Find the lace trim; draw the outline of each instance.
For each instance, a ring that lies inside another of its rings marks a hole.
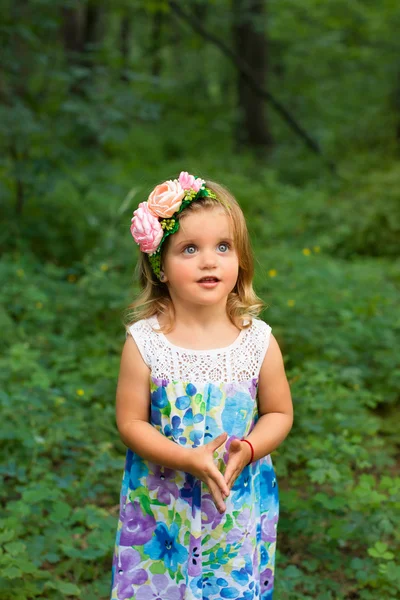
[[[263,360],[269,345],[271,328],[268,324],[259,319],[253,318],[251,326],[241,331],[235,341],[227,347],[206,350],[186,349],[173,344],[160,332],[156,332],[159,327],[158,319],[154,316],[148,319],[141,320],[128,327],[127,336],[129,332],[135,341],[145,363],[150,368],[152,377],[177,381],[204,382],[236,382],[247,381],[258,377]]]

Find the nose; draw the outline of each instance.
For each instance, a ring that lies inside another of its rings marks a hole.
[[[209,269],[214,268],[217,266],[217,257],[214,249],[209,249],[211,250],[204,250],[201,254],[201,262],[200,264],[201,268],[205,269]]]

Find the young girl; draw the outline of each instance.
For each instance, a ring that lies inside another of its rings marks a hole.
[[[253,264],[247,228],[242,211],[233,196],[221,185],[181,172],[179,179],[159,184],[133,214],[131,232],[140,249],[140,280],[143,293],[131,307],[136,309],[136,321],[127,328],[127,337],[122,353],[116,404],[117,425],[121,438],[128,448],[120,498],[120,512],[112,571],[112,600],[271,599],[273,594],[275,551],[279,511],[278,488],[270,455],[288,435],[293,423],[292,400],[280,350],[269,325],[257,317],[263,305],[252,289]]]

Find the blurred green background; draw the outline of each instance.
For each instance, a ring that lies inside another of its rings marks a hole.
[[[247,217],[257,261],[256,290],[268,305],[262,316],[270,325],[282,348],[295,406],[295,424],[288,438],[272,455],[279,482],[281,508],[276,565],[276,600],[392,600],[400,597],[399,532],[400,492],[398,418],[399,383],[400,277],[400,7],[397,1],[287,0],[202,0],[189,2],[106,0],[3,0],[0,23],[2,43],[0,78],[0,280],[0,371],[1,439],[0,592],[1,600],[58,599],[106,600],[109,596],[111,563],[125,450],[115,427],[114,406],[120,355],[125,336],[121,315],[137,291],[134,272],[138,253],[129,231],[132,212],[156,184],[185,170],[224,183],[237,197]]]

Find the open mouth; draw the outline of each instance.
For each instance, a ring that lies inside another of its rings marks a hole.
[[[198,283],[215,283],[219,281],[219,279],[215,277],[204,277],[199,280],[198,279]]]

